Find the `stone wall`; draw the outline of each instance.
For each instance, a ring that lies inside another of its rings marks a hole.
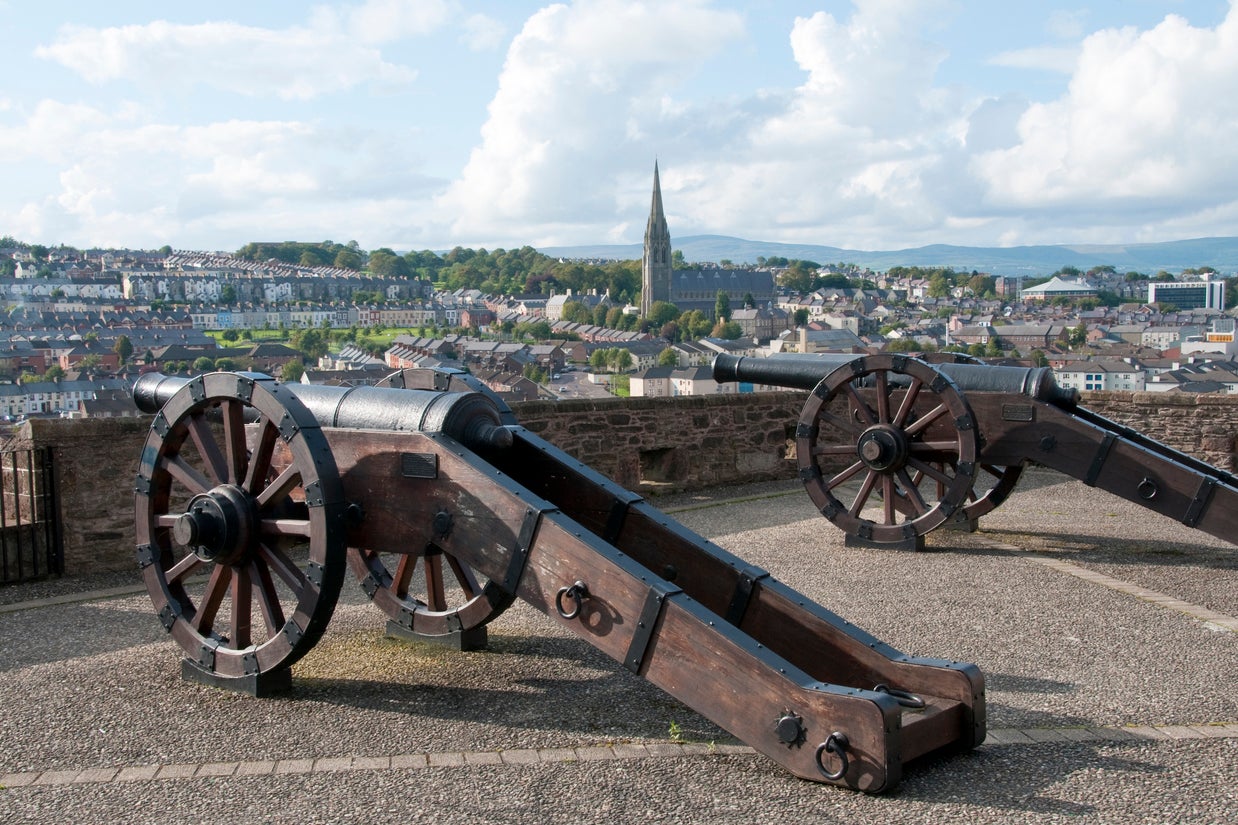
[[[804,394],[788,392],[750,395],[590,401],[531,402],[514,406],[521,424],[626,487],[648,496],[736,483],[795,477],[795,462],[787,459]],[[22,426],[14,447],[52,444],[65,543],[65,569],[68,576],[134,568],[133,489],[139,455],[150,423],[145,419],[33,420]],[[1133,393],[1095,393],[1084,395],[1085,407],[1225,470],[1235,471],[1235,436],[1238,432],[1238,398]]]
[[[1181,394],[1115,392],[1095,393],[1083,393],[1081,404],[1095,413],[1139,431],[1151,438],[1202,460],[1222,470],[1233,473],[1238,467],[1235,458],[1238,429],[1238,398],[1230,396]]]

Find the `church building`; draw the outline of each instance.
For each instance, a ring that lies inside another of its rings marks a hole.
[[[718,292],[727,293],[732,309],[741,309],[746,296],[751,295],[758,307],[766,306],[775,299],[773,273],[746,269],[728,269],[713,267],[675,270],[672,266],[671,239],[663,207],[658,166],[655,160],[652,202],[644,239],[642,266],[641,315],[648,316],[655,301],[665,301],[673,304],[682,312],[698,310],[713,318]]]

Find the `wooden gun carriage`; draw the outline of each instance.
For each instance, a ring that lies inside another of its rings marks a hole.
[[[715,381],[810,390],[795,432],[796,458],[808,495],[824,516],[845,532],[848,541],[923,549],[923,536],[942,525],[973,523],[1006,499],[1027,462],[1045,466],[1230,542],[1238,532],[1238,478],[1080,406],[1078,391],[1057,386],[1050,369],[983,365],[965,357],[939,356],[937,364],[892,353],[866,356],[822,352],[754,358],[719,355],[712,364]]]
[[[898,784],[904,763],[927,754],[975,747],[985,736],[984,680],[973,664],[906,656],[685,527],[524,428],[502,402],[463,373],[410,369],[391,376],[379,387],[346,388],[282,384],[261,374],[217,372],[190,379],[144,375],[133,389],[139,408],[155,414],[135,480],[137,558],[156,612],[183,654],[182,677],[260,696],[291,685],[290,667],[314,645],[327,626],[348,568],[397,632],[464,645],[484,644],[485,626],[518,597],[800,777],[878,793]]]

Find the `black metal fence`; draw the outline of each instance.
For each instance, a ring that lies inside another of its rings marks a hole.
[[[0,452],[0,585],[63,574],[63,544],[56,495],[52,447]]]

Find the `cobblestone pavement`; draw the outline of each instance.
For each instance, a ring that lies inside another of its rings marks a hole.
[[[1005,506],[986,517],[978,534],[935,532],[925,554],[849,548],[795,486],[774,484],[714,491],[656,501],[681,521],[906,653],[976,662],[986,675],[989,728],[985,743],[971,752],[910,765],[893,793],[869,796],[800,780],[603,656],[554,621],[519,603],[492,624],[488,650],[464,653],[384,638],[383,621],[350,581],[324,640],[296,667],[290,695],[258,700],[180,681],[176,653],[133,576],[46,582],[0,590],[0,822],[543,822],[570,819],[588,822],[1145,822],[1233,823],[1238,803],[1238,550],[1047,471],[1030,472]]]

